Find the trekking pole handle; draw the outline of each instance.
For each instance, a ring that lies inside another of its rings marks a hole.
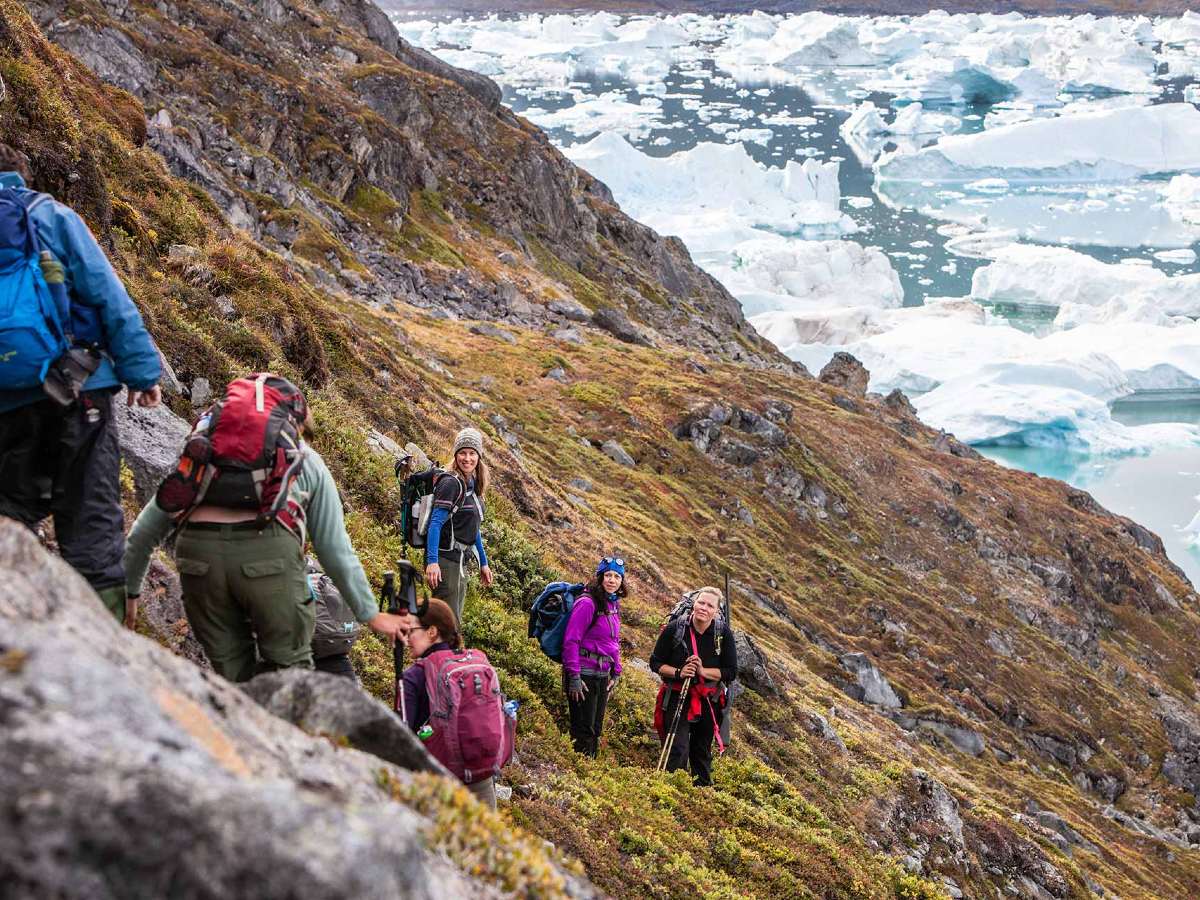
[[[398,610],[398,606],[395,588],[395,573],[391,570],[383,572],[383,581],[380,592],[380,610],[395,614]]]

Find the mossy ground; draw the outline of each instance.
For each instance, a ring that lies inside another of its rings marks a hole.
[[[1191,610],[1155,610],[1081,597],[1111,614],[1104,668],[1094,669],[1038,629],[1015,622],[1011,602],[1038,603],[1018,575],[998,574],[937,523],[946,505],[1028,556],[1059,554],[1066,535],[1185,596],[1186,588],[1159,563],[1128,547],[1109,518],[1072,509],[1065,486],[934,452],[923,429],[906,438],[886,416],[846,412],[827,387],[783,373],[714,362],[701,374],[679,350],[632,347],[590,333],[581,347],[521,329],[513,347],[408,309],[384,314],[314,289],[287,262],[228,230],[203,192],[170,176],[161,160],[139,144],[145,127],[137,104],[46,43],[14,0],[0,0],[0,69],[10,94],[0,109],[0,132],[32,156],[39,184],[77,207],[106,244],[158,342],[185,383],[202,375],[218,386],[244,369],[272,368],[303,383],[317,415],[313,441],[328,461],[346,498],[348,528],[373,580],[402,552],[393,517],[398,497],[388,461],[371,455],[364,434],[368,425],[437,452],[469,418],[484,426],[493,449],[503,445],[486,415],[500,412],[519,441],[519,453],[489,449],[498,474],[486,534],[498,584],[468,599],[464,631],[498,665],[508,693],[522,702],[518,757],[505,775],[515,792],[500,818],[553,842],[613,896],[937,897],[941,887],[907,874],[880,845],[880,811],[904,792],[915,765],[933,772],[962,800],[969,828],[998,835],[1029,797],[1061,813],[1102,850],[1069,858],[1047,850],[1080,897],[1084,872],[1124,898],[1200,895],[1196,853],[1141,840],[1103,818],[1062,768],[1031,752],[1004,714],[1015,709],[1039,733],[1104,735],[1101,764],[1135,773],[1122,807],[1166,825],[1159,765],[1166,747],[1146,696],[1113,689],[1107,676],[1118,663],[1137,678],[1157,679],[1155,659],[1171,659],[1170,686],[1189,695],[1200,652],[1188,639],[1199,622]],[[683,587],[715,581],[726,570],[773,606],[737,601],[734,620],[763,646],[781,693],[742,698],[730,752],[717,766],[712,790],[652,771],[657,746],[650,727],[654,682],[642,667],[664,611]],[[603,751],[596,762],[580,758],[569,748],[558,671],[525,636],[524,613],[535,588],[559,574],[579,577],[611,549],[629,557],[633,592],[625,613],[626,678],[613,699]],[[769,465],[787,465],[843,502],[845,515],[805,510],[764,490],[762,468],[739,474],[672,436],[683,409],[704,399],[760,410],[768,399],[794,407],[789,444]],[[446,786],[418,780],[401,798],[432,814],[435,840],[459,862],[509,892],[552,896],[559,888],[535,842],[497,840],[496,823]],[[920,742],[842,695],[826,678],[839,672],[835,656],[806,634],[871,653],[911,706],[972,727],[1017,758],[966,757],[936,738]],[[346,212],[374,222],[415,255],[454,268],[494,254],[466,242],[436,193],[408,197],[409,216],[397,231],[393,201],[361,186],[346,200]],[[530,249],[548,279],[592,308],[606,302],[606,286],[536,242]],[[382,698],[392,693],[391,652],[368,636],[354,654],[367,687]],[[845,755],[803,727],[808,713],[833,707]],[[973,897],[999,895],[984,871],[945,867]],[[1018,653],[1011,661],[980,649],[996,627],[1011,632]],[[594,448],[611,437],[639,461],[635,469],[620,467]],[[567,499],[566,481],[581,474],[593,483],[584,512]],[[195,259],[169,260],[174,242],[199,248]],[[446,363],[453,379],[415,362],[431,354]],[[568,371],[567,385],[542,377],[554,366]],[[338,253],[314,232],[313,254]],[[753,526],[729,513],[738,503],[752,514]],[[1135,770],[1132,761],[1144,749],[1155,762]],[[965,489],[951,501],[939,482]],[[905,628],[885,630],[876,611]]]

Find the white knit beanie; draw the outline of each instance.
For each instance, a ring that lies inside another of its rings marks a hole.
[[[471,427],[466,427],[459,431],[455,439],[452,453],[456,454],[463,449],[474,449],[482,458],[483,452],[483,435],[478,429]]]

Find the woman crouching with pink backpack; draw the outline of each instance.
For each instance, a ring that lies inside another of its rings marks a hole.
[[[406,641],[415,661],[403,674],[401,711],[406,723],[424,742],[426,749],[464,783],[479,801],[494,809],[496,805],[494,780],[512,756],[515,733],[516,701],[506,702],[500,689],[498,676],[481,650],[465,650],[453,611],[444,601],[431,598],[425,610],[410,620]]]

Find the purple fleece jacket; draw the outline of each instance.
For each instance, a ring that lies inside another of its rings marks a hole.
[[[614,597],[609,599],[607,615],[596,617],[594,622],[596,607],[593,599],[586,591],[578,598],[573,606],[564,636],[562,656],[563,667],[569,676],[579,675],[581,667],[581,649],[603,657],[602,661],[589,657],[584,658],[588,668],[611,672],[616,675],[621,675],[620,649],[619,645],[620,623],[619,601]]]

